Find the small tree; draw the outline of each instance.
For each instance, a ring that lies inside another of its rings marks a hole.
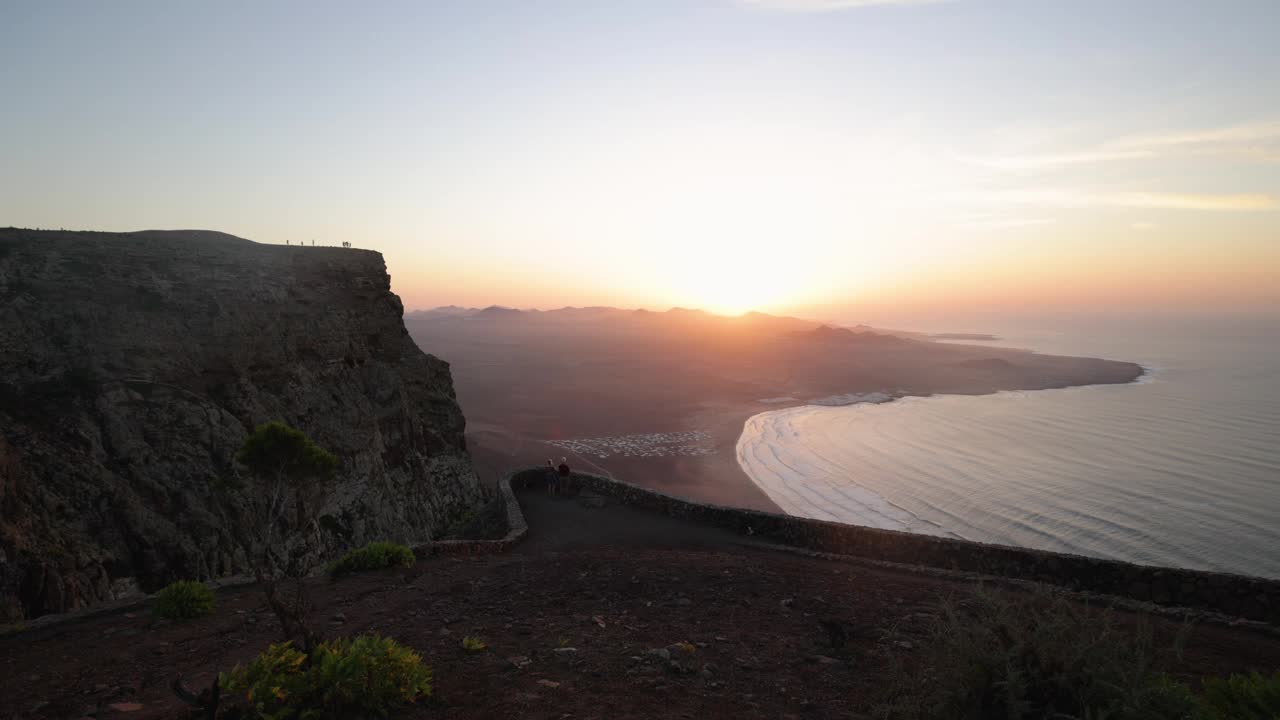
[[[292,553],[287,552],[291,524],[298,536],[307,530],[318,531],[316,519],[308,515],[308,506],[314,512],[322,502],[327,481],[331,479],[338,466],[336,457],[314,444],[303,432],[277,421],[260,426],[248,436],[235,458],[248,469],[257,484],[248,492],[254,517],[259,550],[253,557],[255,576],[263,588],[269,605],[280,621],[286,640],[298,639],[306,651],[311,651],[316,639],[303,622],[305,603],[300,581],[306,570]],[[277,583],[282,575],[298,579],[292,608],[286,606],[279,597]]]
[[[220,481],[217,487],[224,491],[243,492],[242,500],[249,509],[251,538],[240,538],[269,606],[279,621],[286,641],[298,641],[307,654],[317,647],[319,638],[308,629],[304,621],[306,604],[302,581],[306,569],[299,556],[305,554],[305,535],[319,532],[318,519],[308,516],[308,507],[313,512],[319,509],[327,492],[327,485],[337,469],[337,458],[315,444],[302,432],[277,420],[257,427],[245,440],[235,458],[247,468],[254,481],[247,489],[236,482]],[[210,720],[218,718],[222,695],[221,678],[216,678],[211,686],[197,695],[187,688],[180,673],[170,686],[178,697],[198,709]],[[297,581],[291,607],[281,600],[277,583],[284,577],[294,577]],[[298,556],[288,552],[291,540],[303,546]]]

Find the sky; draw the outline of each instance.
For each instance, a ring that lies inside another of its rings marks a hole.
[[[410,309],[443,305],[686,307],[828,314],[899,325],[1005,314],[1117,313],[1280,314],[1280,1],[1156,0],[642,0],[403,2],[10,2],[0,4],[0,226],[109,230],[204,227],[264,242],[351,243],[384,252],[395,288]]]

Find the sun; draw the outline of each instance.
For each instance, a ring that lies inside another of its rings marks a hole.
[[[676,273],[673,297],[674,304],[686,307],[702,309],[717,314],[735,316],[752,311],[766,312],[795,299],[800,292],[803,276],[787,266],[785,261],[771,262],[769,257],[755,256],[733,257],[731,253],[722,253],[718,259],[692,263]]]
[[[654,274],[653,290],[662,287],[674,305],[699,308],[720,314],[737,315],[753,310],[764,312],[794,303],[813,292],[817,276],[832,271],[815,263],[815,259],[829,256],[827,240],[833,232],[799,201],[793,201],[787,193],[744,193],[742,198],[723,196],[725,187],[674,208],[670,217],[652,233],[661,239],[653,256],[661,258]]]
[[[735,316],[754,310],[761,310],[770,305],[766,298],[765,288],[753,287],[751,282],[740,278],[722,277],[709,279],[703,291],[703,299],[698,303],[700,308],[717,314]]]

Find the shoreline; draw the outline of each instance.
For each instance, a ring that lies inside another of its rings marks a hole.
[[[1175,467],[1151,466],[1143,444],[1131,448],[1120,440],[1132,420],[1129,409],[1159,403],[1176,391],[1161,384],[1181,381],[1159,363],[1144,363],[1143,373],[1124,389],[1107,390],[1102,383],[1053,389],[1081,391],[1073,393],[998,392],[985,402],[964,400],[972,393],[939,393],[938,404],[915,401],[900,409],[844,411],[795,405],[784,410],[762,409],[748,421],[739,450],[746,476],[756,479],[787,515],[929,535],[928,522],[961,539],[1142,564],[1278,578],[1276,563],[1257,553],[1260,538],[1274,533],[1249,530],[1273,512],[1262,507],[1240,516],[1220,511],[1203,517],[1196,529],[1184,535],[1182,529],[1198,516],[1195,504],[1184,497],[1191,487]],[[859,518],[862,507],[833,494],[835,518],[820,511],[829,483],[856,498],[862,490],[910,513],[908,526]],[[1137,430],[1144,442],[1164,442],[1163,424]],[[1078,443],[1101,454],[1074,458],[1070,449]],[[1199,457],[1196,442],[1185,445],[1192,461]],[[1148,516],[1134,507],[1160,507],[1162,511]],[[1233,541],[1223,546],[1206,527]],[[974,455],[964,449],[971,445],[987,449]],[[800,499],[790,497],[790,488],[800,488]],[[775,457],[766,443],[778,448]]]
[[[566,451],[571,459],[576,455],[580,466],[645,487],[705,503],[789,514],[765,489],[750,476],[739,460],[738,448],[748,423],[757,416],[791,410],[800,407],[829,408],[871,404],[893,404],[903,399],[954,396],[974,397],[1045,390],[1064,390],[1107,385],[1145,384],[1155,370],[1139,364],[1140,373],[1122,382],[1097,382],[1029,388],[955,392],[866,391],[846,393],[809,399],[774,397],[749,400],[704,403],[702,407],[679,417],[675,429],[682,431],[700,431],[709,434],[716,452],[707,455],[668,457],[629,457],[618,455],[602,458],[587,457]],[[855,396],[860,399],[839,405],[821,401]],[[939,536],[963,537],[957,533],[939,527]],[[534,441],[548,452],[554,447],[544,441]]]
[[[511,414],[485,413],[468,424],[468,448],[488,485],[511,469],[543,465],[547,458],[568,457],[570,466],[700,502],[780,513],[787,511],[747,473],[738,456],[739,443],[749,421],[759,415],[803,406],[830,407],[863,404],[868,401],[890,404],[905,397],[945,395],[973,396],[1047,389],[1062,389],[1107,384],[1128,384],[1150,376],[1151,369],[1136,364],[1070,356],[1045,356],[1027,351],[998,350],[1003,354],[1034,356],[1041,363],[1030,373],[1008,378],[1003,389],[992,378],[949,376],[935,381],[919,377],[903,385],[870,385],[853,377],[846,390],[827,384],[825,393],[785,386],[759,386],[703,401],[685,401],[664,411],[656,397],[625,399],[632,402],[600,417],[608,422],[597,422],[587,414],[556,418],[530,414],[513,423]],[[710,453],[688,453],[679,448],[627,447],[628,442],[644,445],[644,436],[696,434]],[[546,436],[544,427],[554,428],[560,435]],[[983,355],[996,349],[980,348]]]
[[[709,406],[680,418],[679,429],[706,431],[713,437],[716,453],[706,456],[675,458],[635,458],[615,457],[591,460],[590,464],[605,468],[614,475],[639,485],[703,502],[790,514],[751,477],[739,461],[738,448],[747,424],[757,416],[791,410],[801,407],[825,408],[888,404],[907,398],[925,398],[947,396],[964,396],[973,397],[1025,392],[1030,390],[997,390],[990,392],[917,393],[878,391],[867,393],[850,393],[864,396],[882,394],[889,398],[856,401],[839,405],[820,403],[813,400],[792,399],[780,403],[778,398],[719,404]],[[1109,382],[1038,388],[1033,390],[1063,390],[1104,385],[1143,384],[1153,372],[1144,366],[1143,372],[1131,380],[1121,383]]]
[[[889,510],[872,511],[872,516],[863,515],[859,518],[869,522],[857,522],[839,517],[836,513],[824,512],[825,517],[820,515],[792,513],[785,508],[777,496],[789,494],[776,489],[772,492],[752,476],[743,463],[743,441],[752,423],[767,416],[781,415],[801,408],[828,409],[895,404],[901,400],[911,398],[921,399],[951,397],[997,397],[1002,395],[1108,386],[1143,385],[1153,382],[1157,368],[1139,363],[1140,373],[1126,382],[1101,382],[1029,389],[1011,389],[986,392],[950,392],[920,393],[881,391],[846,394],[776,405],[754,413],[743,419],[743,426],[734,447],[734,459],[741,475],[769,498],[771,504],[784,514],[832,521],[846,524],[965,539],[963,535],[933,522],[916,516],[906,509],[857,482],[836,493],[846,496],[849,488],[862,495],[857,501],[869,505],[878,505]],[[830,402],[844,398],[855,398],[848,402]],[[760,442],[767,446],[770,441],[761,437]],[[879,522],[874,521],[874,514],[884,518]],[[801,476],[802,481],[821,482]],[[818,492],[822,488],[811,488]]]

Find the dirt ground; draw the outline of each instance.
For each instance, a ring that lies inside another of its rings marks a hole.
[[[972,585],[914,573],[757,549],[729,533],[623,507],[586,508],[572,498],[551,498],[532,490],[520,494],[531,527],[529,538],[509,555],[426,558],[409,569],[312,582],[313,624],[329,635],[381,632],[417,649],[435,670],[435,695],[405,716],[417,718],[805,718],[857,718],[866,712],[877,687],[887,679],[885,657],[891,643],[920,641],[938,598],[972,591]],[[222,591],[216,615],[182,624],[157,623],[145,607],[0,637],[0,718],[182,718],[184,709],[167,687],[178,672],[194,687],[209,683],[216,672],[249,660],[277,637],[275,622],[252,586]],[[1280,667],[1280,639],[1243,628],[1193,626],[1178,673],[1186,677]],[[834,649],[822,621],[836,621],[849,630],[848,646]],[[1170,620],[1150,619],[1158,639],[1170,640],[1180,627]],[[471,653],[461,646],[464,636],[480,637],[488,649]]]

